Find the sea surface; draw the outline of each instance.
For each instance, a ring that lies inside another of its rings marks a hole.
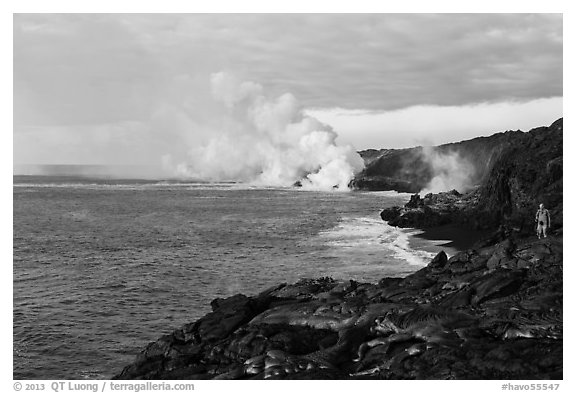
[[[319,192],[294,189],[264,189],[235,184],[205,184],[163,181],[105,180],[51,176],[15,176],[13,187],[13,362],[15,379],[107,379],[120,372],[150,342],[186,323],[192,322],[210,311],[210,300],[239,293],[251,295],[283,282],[294,282],[301,278],[330,276],[335,279],[377,282],[380,278],[404,276],[426,265],[440,248],[437,244],[420,240],[414,245],[410,240],[410,232],[387,226],[379,217],[381,208],[405,203],[410,196],[391,192]]]

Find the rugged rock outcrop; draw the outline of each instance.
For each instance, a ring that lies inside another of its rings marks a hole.
[[[477,194],[473,193],[463,195],[455,190],[437,194],[428,194],[422,199],[418,193],[413,195],[408,203],[403,207],[397,206],[385,209],[381,213],[381,218],[390,225],[399,227],[426,228],[439,226],[463,220],[466,213],[470,210],[468,207],[476,202]]]
[[[552,229],[556,230],[562,228],[563,192],[563,119],[559,119],[550,126],[534,129],[527,133],[513,145],[507,148],[494,164],[480,191],[477,208],[479,212],[489,216],[494,222],[505,221],[516,227],[523,232],[531,232],[534,221],[534,215],[539,203],[543,203],[555,218],[552,222]]]
[[[422,198],[417,194],[403,207],[394,207],[383,210],[380,216],[392,226],[426,228],[450,223],[454,223],[479,229],[495,229],[502,226],[523,234],[534,233],[534,216],[539,204],[544,203],[553,216],[551,232],[557,234],[562,230],[563,194],[562,184],[563,176],[562,164],[563,160],[563,119],[559,119],[549,127],[542,127],[516,135],[514,144],[505,147],[492,165],[483,183],[468,193],[461,195],[455,191],[437,194],[429,194]]]
[[[562,379],[562,239],[525,240],[509,238],[502,242],[487,241],[485,246],[459,253],[450,259],[441,251],[425,268],[404,278],[384,278],[377,284],[335,281],[329,278],[303,280],[293,285],[282,284],[253,297],[238,295],[212,302],[213,312],[148,345],[133,364],[126,367],[116,378],[125,379],[475,379]]]
[[[495,162],[505,156],[504,152],[530,138],[526,133],[518,130],[497,133],[488,137],[480,137],[460,142],[441,145],[428,150],[422,147],[399,149],[366,150],[359,152],[365,162],[366,168],[351,181],[351,187],[363,190],[393,190],[401,192],[417,193],[426,187],[435,175],[434,171],[426,153],[432,150],[439,155],[457,154],[468,162],[474,170],[469,174],[470,178],[468,182],[471,185],[478,185],[484,183],[489,176]],[[539,127],[530,132],[538,132],[548,127]],[[558,169],[558,164],[552,166]],[[468,190],[458,190],[463,192]]]

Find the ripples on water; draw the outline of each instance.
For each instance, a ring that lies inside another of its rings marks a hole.
[[[389,193],[328,193],[270,189],[253,189],[231,185],[211,186],[205,185],[135,182],[66,181],[59,179],[25,177],[14,181],[14,293],[14,379],[56,379],[109,378],[128,364],[147,343],[209,312],[211,299],[237,293],[254,294],[272,285],[305,277],[327,276],[373,282],[380,277],[404,275],[421,267],[430,257],[430,252],[410,250],[404,232],[387,227],[378,217],[379,210],[388,205],[401,203],[407,198]]]

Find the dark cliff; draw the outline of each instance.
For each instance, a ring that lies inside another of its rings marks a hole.
[[[552,222],[552,229],[559,229],[562,225],[563,197],[563,119],[559,119],[548,127],[542,127],[534,129],[518,138],[515,143],[505,148],[495,161],[480,191],[478,209],[497,221],[506,220],[523,231],[532,226],[534,213],[537,209],[539,203],[543,203],[555,218]]]
[[[413,193],[420,192],[434,178],[434,171],[426,157],[426,149],[422,147],[399,149],[366,150],[360,152],[366,166],[364,170],[356,176],[351,185],[356,189],[378,191],[392,190]],[[469,183],[472,185],[481,183],[485,180],[493,165],[507,148],[513,146],[524,138],[526,133],[519,131],[506,131],[487,137],[480,137],[460,142],[441,145],[431,148],[435,153],[440,155],[457,154],[471,164],[474,170],[470,175]]]
[[[381,215],[384,220],[395,226],[425,228],[450,223],[454,223],[482,229],[495,229],[502,225],[512,228],[517,232],[525,234],[533,232],[534,216],[539,204],[543,203],[550,211],[553,218],[551,230],[557,233],[562,227],[563,197],[563,119],[559,119],[548,127],[540,127],[525,133],[521,132],[499,134],[489,138],[480,138],[460,143],[460,152],[468,151],[473,160],[487,159],[478,174],[478,184],[476,188],[465,194],[451,192],[429,195],[422,198],[416,196],[404,207],[397,207],[384,210]]]

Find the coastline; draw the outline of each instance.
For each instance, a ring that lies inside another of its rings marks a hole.
[[[439,226],[424,228],[399,228],[407,235],[408,247],[413,250],[423,251],[432,255],[432,257],[436,255],[440,252],[444,252],[449,258],[459,253],[473,248],[493,234],[491,231],[484,230],[476,230],[454,223]]]
[[[550,236],[546,239],[512,238],[457,253],[449,259],[444,251],[439,253],[425,267],[403,278],[382,277],[377,284],[334,280],[328,277],[301,280],[292,284],[283,283],[253,296],[237,295],[211,301],[212,312],[149,344],[115,379],[448,379],[562,379],[563,324],[562,319],[562,236]],[[439,237],[456,228],[452,227],[433,233]]]
[[[432,241],[439,247],[448,249],[452,252],[446,251],[446,254],[453,255],[457,253],[474,247],[476,243],[484,239],[492,233],[488,230],[475,230],[459,224],[452,223],[439,226],[417,229],[410,229],[411,239],[415,247],[421,247],[423,243],[418,241],[420,239]]]

